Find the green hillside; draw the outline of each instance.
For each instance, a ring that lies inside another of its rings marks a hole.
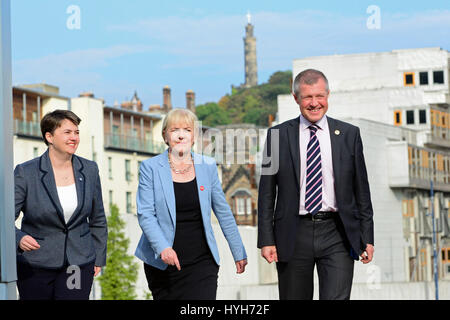
[[[277,96],[281,94],[289,94],[291,90],[292,71],[278,71],[271,75],[268,82],[251,88],[233,88],[232,93],[224,96],[217,102],[210,102],[196,106],[196,113],[199,119],[207,126],[214,127],[218,125],[222,125],[234,123],[250,123],[262,126],[268,126],[269,115],[275,116],[277,109]]]

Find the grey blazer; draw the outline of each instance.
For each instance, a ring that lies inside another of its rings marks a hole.
[[[66,224],[58,195],[53,170],[47,150],[42,156],[18,165],[14,169],[15,191],[15,214],[16,220],[22,210],[23,214],[21,229],[16,228],[16,245],[18,262],[27,263],[35,267],[52,269],[62,267],[66,264],[82,266],[95,261],[95,266],[104,266],[106,262],[107,240],[107,223],[103,205],[101,186],[97,164],[73,154],[72,161],[78,200],[78,206],[70,219]],[[39,243],[40,249],[27,252],[20,249],[19,243],[24,235],[30,235]]]

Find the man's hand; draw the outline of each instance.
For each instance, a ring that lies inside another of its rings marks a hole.
[[[261,256],[266,259],[266,260],[268,263],[272,263],[273,261],[278,262],[278,260],[276,246],[263,246],[261,250]]]
[[[168,247],[161,252],[161,258],[163,262],[169,265],[173,265],[176,266],[179,271],[181,270],[180,264],[176,253],[171,247]]]
[[[366,264],[372,261],[374,252],[374,246],[370,244],[367,244],[365,251],[361,255],[361,259],[360,261],[364,264]]]

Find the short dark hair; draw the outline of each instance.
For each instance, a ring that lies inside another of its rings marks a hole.
[[[59,128],[64,120],[68,120],[77,126],[80,124],[81,120],[76,114],[71,111],[67,110],[56,110],[46,114],[42,119],[40,123],[41,130],[43,139],[47,147],[49,144],[45,136],[47,132],[53,134],[56,129]]]
[[[306,69],[298,74],[295,78],[294,82],[293,83],[293,92],[298,98],[300,93],[300,87],[299,89],[300,84],[312,85],[316,83],[321,77],[325,82],[327,91],[329,91],[329,88],[328,81],[326,77],[321,71],[313,69]]]

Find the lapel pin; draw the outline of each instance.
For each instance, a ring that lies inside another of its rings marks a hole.
[[[334,134],[335,132],[335,135],[340,135],[340,131],[339,130],[335,130]]]
[[[83,180],[80,176],[79,180],[82,181]]]
[[[204,186],[200,186],[200,190],[203,191],[204,191],[205,187],[204,189]]]

